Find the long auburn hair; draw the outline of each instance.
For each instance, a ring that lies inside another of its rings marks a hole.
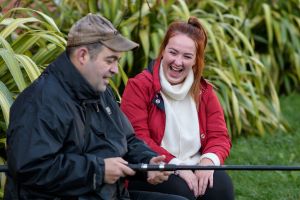
[[[191,16],[190,18],[189,16],[188,22],[178,21],[172,22],[168,28],[168,29],[161,45],[158,58],[162,58],[163,53],[171,37],[173,37],[178,34],[184,34],[190,38],[195,42],[196,50],[196,59],[194,67],[193,65],[194,81],[190,90],[191,90],[192,97],[193,97],[196,103],[197,107],[199,106],[199,98],[201,87],[201,79],[204,68],[204,52],[207,42],[207,35],[203,27],[199,21],[196,17]]]

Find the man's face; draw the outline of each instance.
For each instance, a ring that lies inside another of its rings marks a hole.
[[[118,73],[118,62],[121,56],[121,52],[115,52],[104,46],[103,45],[102,49],[94,59],[89,58],[84,67],[83,67],[81,72],[84,77],[91,85],[96,91],[105,91],[107,86],[109,83],[109,79],[114,75]]]

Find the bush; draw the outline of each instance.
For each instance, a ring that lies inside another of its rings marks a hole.
[[[140,0],[133,4],[131,0],[118,2],[117,0],[89,1],[62,0],[47,13],[56,21],[45,27],[47,34],[51,35],[52,41],[45,37],[38,37],[48,42],[39,42],[35,46],[34,55],[28,48],[18,54],[30,55],[38,67],[50,62],[63,50],[65,42],[59,29],[67,32],[72,23],[89,12],[99,13],[110,19],[123,34],[142,45],[136,52],[129,52],[121,59],[119,68],[120,74],[112,79],[111,84],[119,98],[128,79],[144,69],[148,62],[156,56],[165,31],[169,23],[175,20],[187,20],[189,16],[193,15],[199,18],[207,31],[209,39],[206,55],[206,68],[204,76],[214,84],[221,102],[223,106],[228,127],[232,136],[243,134],[263,134],[278,128],[283,129],[288,128],[281,116],[279,101],[276,90],[278,86],[273,82],[274,75],[267,66],[265,61],[256,49],[256,35],[251,35],[252,27],[244,24],[254,24],[257,20],[252,20],[229,12],[229,6],[231,2],[225,3],[218,1],[187,2],[182,0],[158,1],[144,1]],[[21,32],[24,36],[20,37],[17,32],[11,31],[11,35],[16,35],[22,39],[14,40],[10,39],[14,47],[25,41],[26,37],[31,38],[32,44],[36,44],[34,35],[39,35],[35,29],[27,33]],[[13,96],[23,89],[25,85],[17,90],[16,84],[10,87],[4,83]],[[47,53],[48,57],[42,56],[36,57],[45,51],[45,46],[53,50]],[[235,4],[237,8],[232,10],[237,13],[241,5]],[[46,29],[50,27],[54,30],[55,34]],[[35,1],[34,5],[38,5],[41,1]],[[23,20],[21,18],[8,20]],[[34,29],[40,27],[35,25]],[[24,81],[29,79],[25,77]]]

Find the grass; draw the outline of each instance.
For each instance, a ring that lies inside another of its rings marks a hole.
[[[243,137],[233,141],[233,145],[230,157],[227,159],[226,164],[247,165],[295,165],[300,166],[300,94],[295,93],[285,97],[281,97],[281,102],[283,114],[291,125],[292,131],[288,133],[278,132],[266,135],[262,137]],[[236,200],[300,200],[300,171],[228,171],[234,183]]]

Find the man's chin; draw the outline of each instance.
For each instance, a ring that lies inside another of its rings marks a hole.
[[[99,93],[100,92],[104,92],[107,88],[106,84],[105,86],[102,86],[98,88]]]

